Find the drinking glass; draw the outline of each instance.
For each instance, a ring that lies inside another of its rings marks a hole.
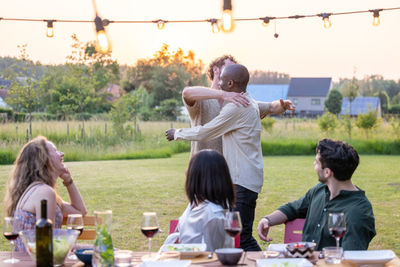
[[[69,230],[78,230],[79,232],[79,237],[82,233],[84,228],[84,223],[83,219],[82,214],[69,214],[67,218],[66,228]],[[69,257],[68,255],[68,259],[77,260],[77,259],[76,255],[72,254]]]
[[[339,241],[341,237],[343,237],[346,231],[346,226],[344,213],[329,213],[328,224],[328,228],[330,233],[336,240],[336,247],[339,248]]]
[[[3,261],[3,262],[12,264],[20,262],[20,260],[16,259],[13,257],[14,245],[14,240],[18,237],[18,233],[15,228],[14,230],[13,224],[14,220],[13,217],[6,217],[4,218],[3,227],[3,233],[6,239],[9,240],[10,244],[10,248],[11,254],[10,258]]]
[[[143,215],[142,223],[141,228],[142,233],[148,238],[149,242],[149,258],[151,258],[151,241],[153,237],[158,231],[159,229],[158,220],[157,216],[155,212],[144,212]]]
[[[225,218],[225,224],[224,226],[225,230],[230,237],[232,237],[233,243],[233,248],[235,245],[235,237],[242,232],[242,225],[240,215],[241,214],[237,211],[230,211],[226,213]]]

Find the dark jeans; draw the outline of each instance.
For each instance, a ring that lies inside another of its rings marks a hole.
[[[253,224],[255,213],[256,203],[257,197],[258,199],[258,194],[239,185],[235,184],[236,198],[236,206],[234,210],[240,212],[241,220],[243,229],[240,235],[240,247],[246,251],[262,251],[258,245],[257,241],[253,238],[252,233]]]

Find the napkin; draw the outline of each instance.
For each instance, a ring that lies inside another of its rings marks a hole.
[[[149,261],[143,262],[138,266],[141,267],[186,267],[190,266],[191,262],[190,260],[172,260],[170,261]]]
[[[286,244],[270,244],[267,249],[267,250],[274,251],[282,252],[286,252]]]

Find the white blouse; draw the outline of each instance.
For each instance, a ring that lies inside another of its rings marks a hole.
[[[216,249],[226,247],[233,247],[233,239],[224,231],[225,211],[221,206],[208,201],[205,201],[194,207],[189,204],[184,212],[179,219],[179,221],[176,232],[169,235],[166,239],[164,243],[165,244],[175,243],[178,238],[180,243],[184,244],[191,243],[205,243],[207,246],[207,251],[213,251]]]

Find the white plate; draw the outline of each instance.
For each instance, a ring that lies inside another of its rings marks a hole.
[[[198,256],[202,254],[202,252],[206,251],[206,245],[207,244],[203,243],[194,244],[164,244],[160,249],[161,252],[170,251],[175,251],[180,252],[181,256],[181,258],[189,258]]]
[[[284,252],[288,251],[286,249],[286,245],[288,244],[270,244],[267,249],[268,250],[273,251]]]
[[[141,267],[186,267],[190,266],[191,262],[190,260],[172,260],[170,261],[149,261],[143,262],[138,266]]]
[[[395,257],[395,253],[391,250],[355,250],[351,251],[344,251],[344,259],[349,260],[350,260],[356,263],[377,264],[383,264],[391,260]]]
[[[312,267],[313,265],[311,262],[303,258],[279,258],[275,259],[257,259],[257,266],[260,267]]]

